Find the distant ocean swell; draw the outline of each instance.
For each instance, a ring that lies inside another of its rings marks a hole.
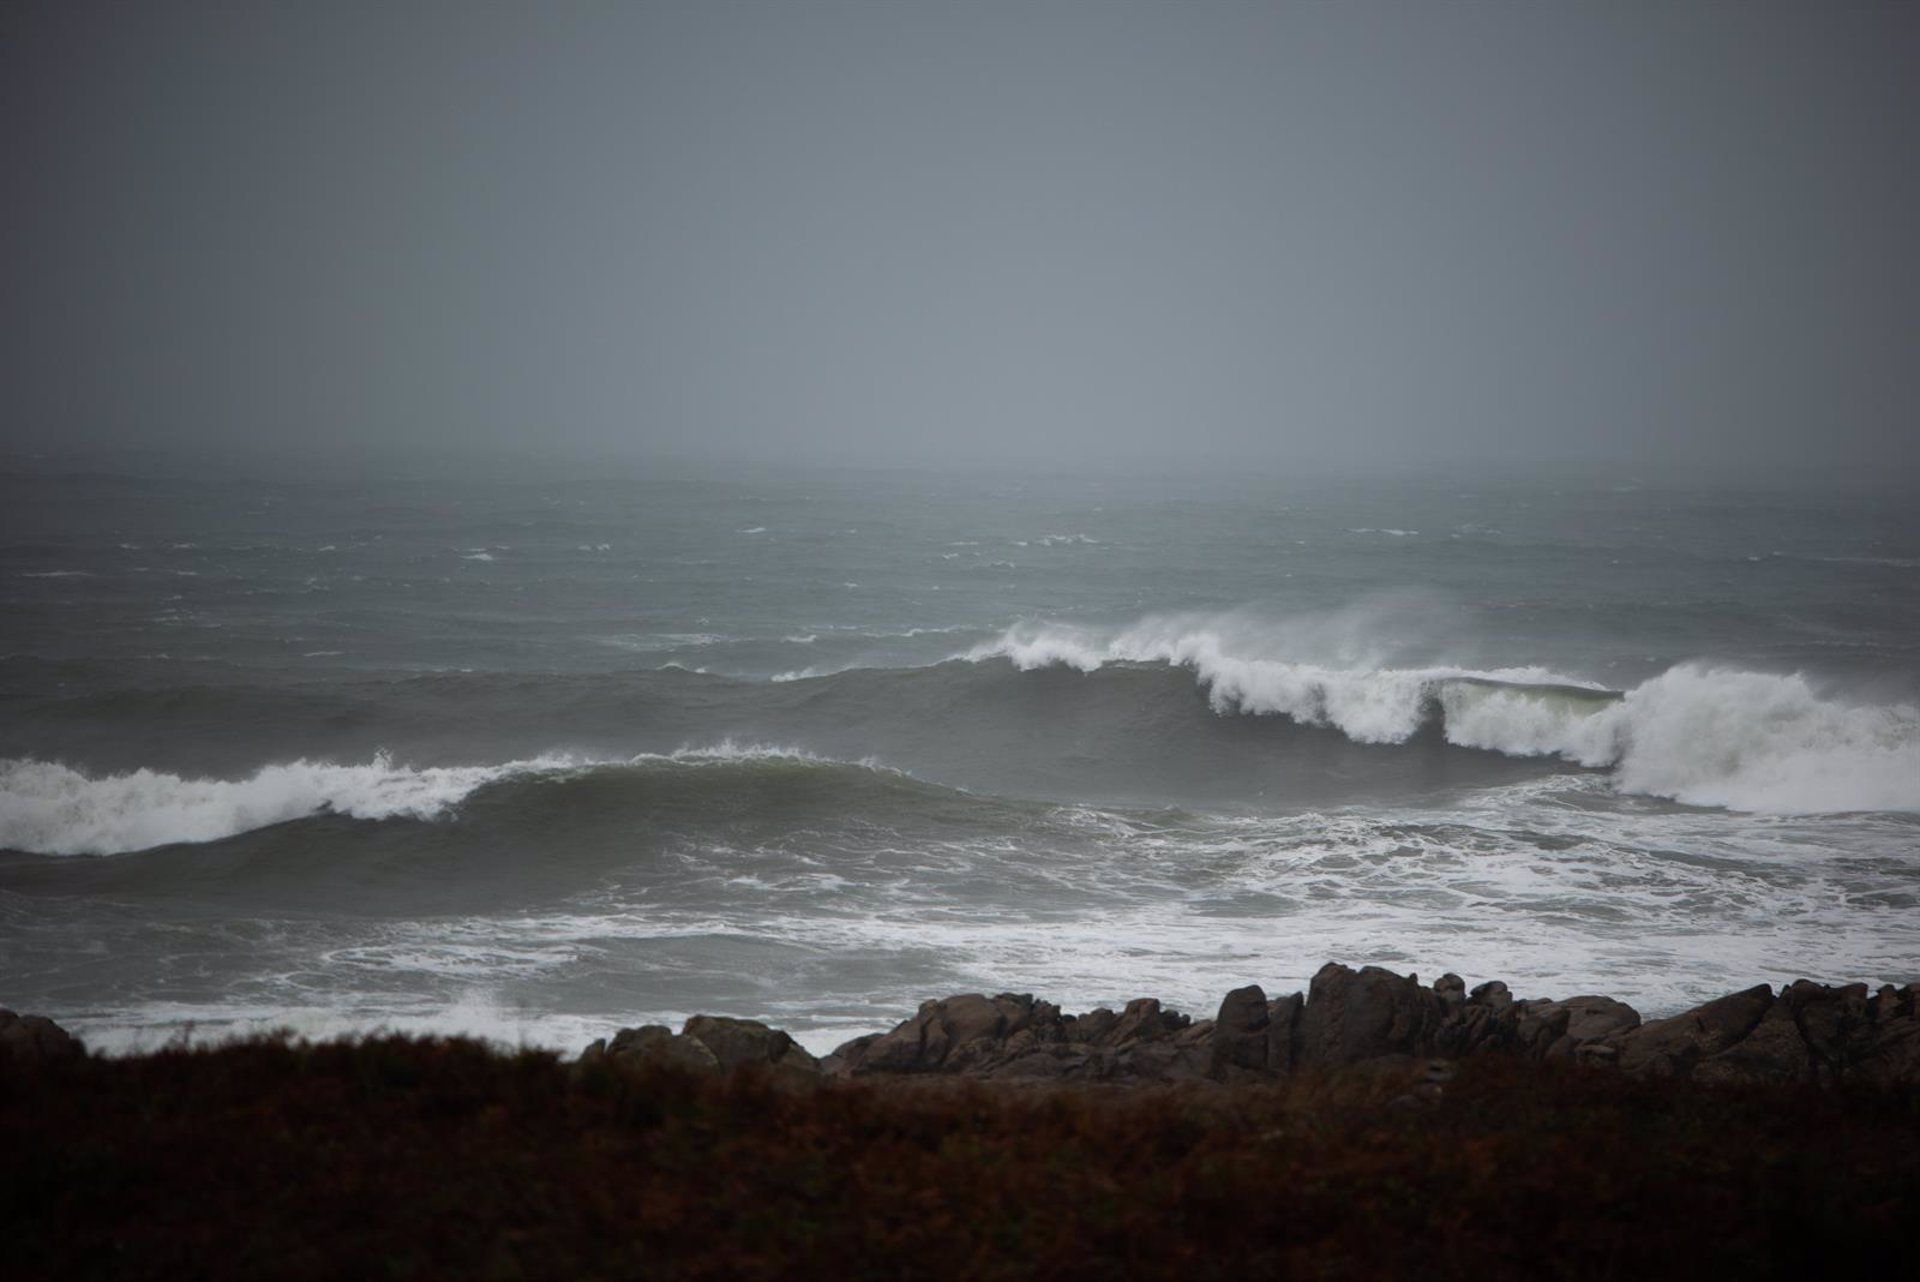
[[[1216,713],[1330,727],[1359,743],[1398,744],[1430,732],[1456,747],[1520,757],[1558,757],[1582,767],[1609,769],[1619,791],[1765,814],[1920,810],[1920,711],[1904,705],[1849,704],[1822,697],[1803,677],[1681,665],[1621,694],[1536,669],[1379,668],[1345,669],[1235,656],[1210,634],[1170,635],[1158,641],[1131,634],[1095,643],[1085,633],[1012,633],[969,654],[968,662],[909,672],[853,672],[819,680],[824,689],[880,681],[941,678],[1006,662],[1021,670],[1058,666],[1130,678],[1186,668],[1200,681]],[[57,855],[125,853],[173,843],[212,841],[325,813],[370,821],[445,819],[481,790],[506,781],[651,776],[661,788],[688,787],[688,768],[715,765],[805,768],[822,772],[827,796],[856,811],[863,802],[846,772],[882,769],[869,759],[852,766],[789,747],[721,741],[713,746],[615,756],[549,752],[489,764],[410,766],[381,753],[363,761],[295,760],[267,764],[238,779],[202,778],[156,769],[93,773],[29,756],[0,761],[0,848]],[[1129,700],[1152,712],[1147,686],[1088,689],[1084,697]]]

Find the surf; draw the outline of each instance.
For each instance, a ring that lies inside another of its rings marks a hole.
[[[1696,662],[1681,663],[1625,692],[1540,667],[1360,666],[1305,662],[1254,652],[1231,629],[1152,619],[1106,635],[1075,627],[1021,625],[956,657],[971,663],[1003,661],[1024,672],[1060,666],[1088,674],[1123,665],[1162,665],[1190,671],[1219,715],[1278,716],[1302,725],[1332,728],[1359,744],[1400,744],[1431,728],[1449,744],[1517,757],[1554,757],[1579,766],[1609,770],[1620,791],[1765,814],[1920,810],[1920,707],[1852,702],[1821,692],[1805,674],[1742,671]]]
[[[787,793],[857,810],[878,779],[881,791],[944,792],[873,760],[841,761],[785,745],[723,741],[600,761],[561,752],[489,765],[419,767],[397,763],[384,751],[361,763],[302,760],[269,764],[238,780],[196,777],[150,769],[92,774],[59,763],[25,759],[0,760],[0,849],[59,856],[127,854],[164,846],[212,843],[283,824],[329,816],[368,821],[448,819],[482,797],[492,798],[495,814],[519,817],[535,829],[556,819],[553,809],[514,787],[573,786],[561,809],[594,805],[593,789],[614,789],[625,804],[664,819],[735,803],[753,788],[785,784]],[[713,776],[704,785],[687,783],[695,770]]]

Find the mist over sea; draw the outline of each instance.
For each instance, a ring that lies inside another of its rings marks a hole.
[[[1525,995],[1613,994],[1655,1015],[1754,981],[1920,980],[1920,507],[1899,484],[1689,482],[1653,475],[1451,473],[1365,480],[1293,475],[739,466],[453,466],[357,476],[158,468],[97,471],[16,458],[0,491],[0,1003],[46,1013],[108,1049],[256,1029],[460,1031],[571,1048],[616,1027],[710,1011],[769,1020],[817,1047],[892,1024],[929,995],[1032,990],[1075,1010],[1149,994],[1202,1014],[1240,982],[1288,991],[1328,959],[1506,980]]]

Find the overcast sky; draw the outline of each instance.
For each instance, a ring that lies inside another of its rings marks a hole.
[[[1210,455],[1222,460],[1578,459],[1913,462],[1920,419],[1920,5],[1730,4],[774,3],[15,3],[0,7],[0,349],[5,441],[374,448],[390,442],[891,459]]]

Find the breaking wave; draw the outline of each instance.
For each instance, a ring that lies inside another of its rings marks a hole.
[[[1587,767],[1612,768],[1619,789],[1695,804],[1776,814],[1920,809],[1920,707],[1847,703],[1822,695],[1804,676],[1731,670],[1695,663],[1680,664],[1624,693],[1538,667],[1479,669],[1455,667],[1315,664],[1254,653],[1233,631],[1170,618],[1150,621],[1108,635],[1065,626],[1018,627],[957,657],[976,663],[1003,658],[1022,671],[1059,665],[1090,673],[1109,665],[1162,663],[1192,670],[1216,712],[1282,716],[1302,724],[1330,727],[1361,743],[1402,743],[1432,725],[1452,744],[1515,756],[1555,756]]]
[[[383,752],[362,765],[302,760],[264,766],[248,778],[233,780],[193,778],[147,769],[93,776],[57,763],[26,759],[0,760],[0,848],[50,855],[112,855],[176,844],[215,841],[273,825],[328,814],[368,820],[444,818],[482,787],[517,778],[566,776],[635,766],[781,763],[883,770],[874,762],[837,763],[792,747],[722,741],[716,745],[606,762],[557,753],[492,765],[417,767],[396,764]]]

